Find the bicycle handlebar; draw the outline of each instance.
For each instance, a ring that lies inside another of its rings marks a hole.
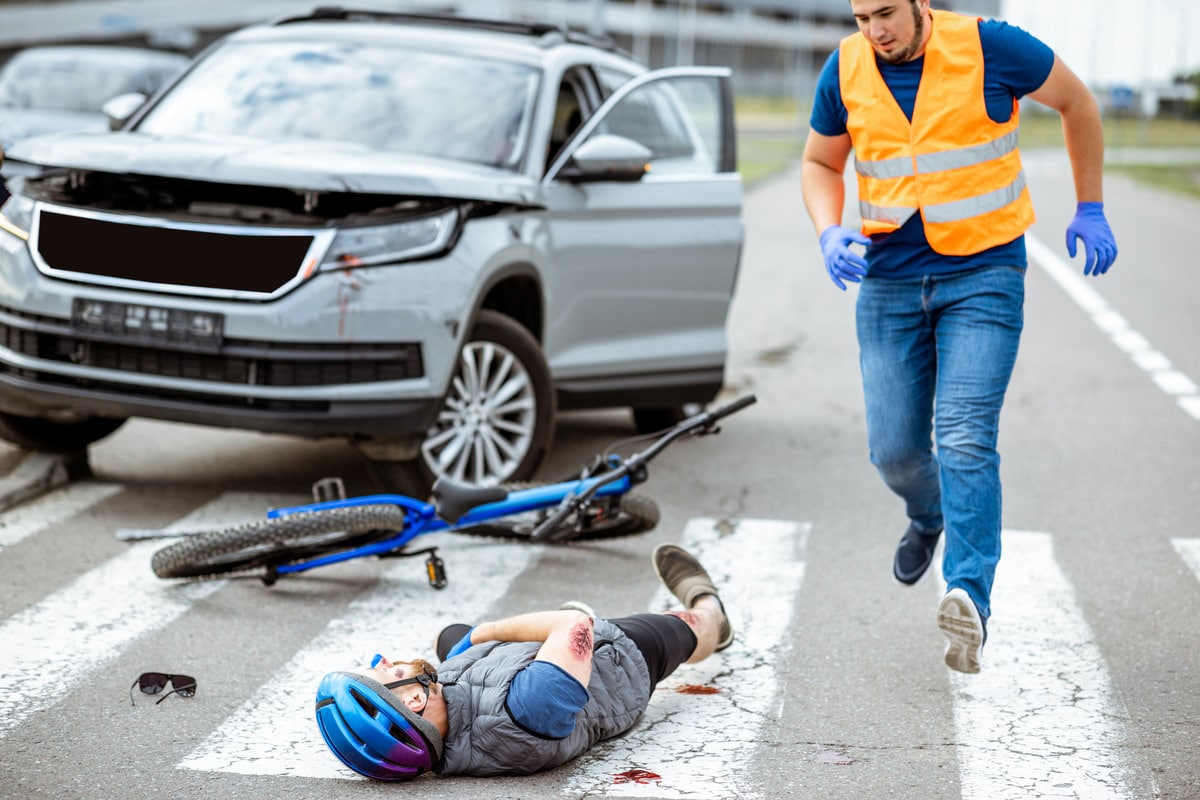
[[[714,421],[737,412],[757,402],[757,399],[754,394],[748,394],[737,399],[730,403],[716,409],[707,414]]]
[[[601,487],[630,473],[642,464],[654,458],[676,439],[686,434],[708,432],[718,420],[737,412],[755,403],[757,399],[754,394],[749,394],[716,409],[698,414],[681,421],[661,435],[650,447],[623,460],[619,466],[604,475],[578,495],[568,496],[554,513],[541,523],[530,535],[530,541],[553,541],[548,535],[560,526],[570,514],[574,513],[579,504],[587,502]]]

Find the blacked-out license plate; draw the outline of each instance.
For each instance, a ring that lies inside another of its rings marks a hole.
[[[148,343],[179,343],[211,349],[219,348],[223,338],[223,314],[81,298],[73,300],[72,317],[73,328],[82,333],[98,334],[126,341],[131,340]]]

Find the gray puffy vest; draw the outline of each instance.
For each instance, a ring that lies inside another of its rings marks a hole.
[[[576,718],[575,729],[564,739],[549,739],[524,729],[510,715],[506,703],[509,686],[516,674],[534,659],[541,644],[537,642],[491,642],[473,646],[466,652],[440,665],[438,671],[447,707],[449,726],[440,773],[477,775],[527,774],[556,767],[582,754],[598,742],[624,733],[640,719],[649,701],[650,681],[645,661],[634,643],[610,622],[597,619],[594,628],[593,668],[587,689],[590,699]]]

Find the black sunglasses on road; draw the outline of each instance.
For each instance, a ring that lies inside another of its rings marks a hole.
[[[142,693],[150,695],[158,694],[169,684],[174,688],[156,701],[155,706],[174,693],[184,698],[194,697],[197,684],[196,679],[190,676],[169,674],[156,672],[148,672],[140,675],[130,687],[131,704],[135,705],[132,692],[135,685]]]

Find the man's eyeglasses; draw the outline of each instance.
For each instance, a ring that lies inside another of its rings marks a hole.
[[[169,683],[173,688],[155,702],[156,706],[172,694],[177,694],[181,697],[190,698],[195,695],[197,683],[195,678],[183,675],[176,675],[154,672],[148,672],[140,675],[130,687],[131,704],[135,704],[133,698],[133,687],[138,687],[142,693],[150,695],[159,694]]]

